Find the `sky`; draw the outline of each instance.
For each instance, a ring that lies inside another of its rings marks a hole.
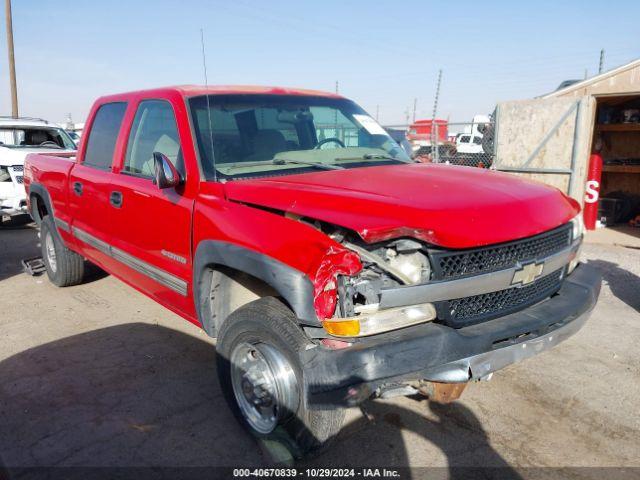
[[[534,97],[554,90],[562,80],[597,75],[600,50],[605,49],[605,71],[640,57],[640,1],[597,2],[593,1],[432,1],[406,0],[397,2],[328,0],[319,1],[187,0],[123,1],[13,0],[13,22],[20,114],[63,123],[70,113],[74,122],[83,122],[94,100],[101,95],[169,85],[204,83],[200,30],[204,31],[209,84],[246,84],[288,86],[334,91],[338,82],[339,93],[356,101],[384,125],[405,123],[417,98],[417,118],[432,118],[438,71],[443,69],[437,116],[455,122],[471,121],[473,115],[490,113],[497,102]],[[4,21],[0,24],[0,116],[11,113]]]

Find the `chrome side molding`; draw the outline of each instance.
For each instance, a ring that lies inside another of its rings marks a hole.
[[[111,257],[125,265],[174,291],[183,296],[187,296],[187,282],[163,270],[152,265],[117,248],[74,226],[71,231],[75,237],[106,255]]]

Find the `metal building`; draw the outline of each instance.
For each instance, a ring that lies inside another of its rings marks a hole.
[[[535,99],[498,103],[496,114],[495,149],[496,158],[494,168],[524,175],[554,185],[583,203],[589,158],[592,152],[600,152],[604,161],[600,198],[605,197],[613,192],[624,192],[640,196],[640,59]]]

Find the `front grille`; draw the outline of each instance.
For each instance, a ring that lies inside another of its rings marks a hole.
[[[515,241],[476,249],[455,251],[430,250],[429,254],[432,262],[434,280],[453,280],[515,267],[535,261],[539,261],[567,248],[571,242],[571,224],[567,224],[539,235]],[[452,327],[458,328],[478,323],[503,316],[525,308],[546,298],[558,291],[562,283],[564,267],[525,286],[509,288],[501,291],[444,301],[435,303],[439,320]]]
[[[440,251],[434,250],[430,252],[435,280],[448,280],[510,268],[514,267],[518,262],[523,263],[541,259],[566,248],[571,243],[571,224],[567,224],[558,228],[536,236],[512,242],[469,250],[457,251]]]
[[[457,328],[478,323],[509,314],[532,305],[559,291],[563,277],[564,267],[554,272],[541,278],[530,284],[522,287],[516,287],[490,293],[455,299],[444,302],[439,302],[438,309],[441,320],[453,327]]]
[[[21,176],[16,176],[15,179],[17,184],[23,184],[23,176],[19,175]]]
[[[14,173],[15,172],[23,172],[24,170],[24,166],[22,165],[15,165],[11,167]]]

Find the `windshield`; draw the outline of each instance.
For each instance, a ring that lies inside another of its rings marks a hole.
[[[2,126],[0,129],[0,146],[12,148],[41,148],[75,150],[76,146],[74,142],[64,130],[60,128],[50,127],[12,127]]]
[[[401,147],[365,112],[350,100],[322,97],[283,95],[213,95],[190,98],[189,104],[204,175],[209,180],[217,178],[240,178],[269,175],[280,175],[318,169],[352,168],[411,161]]]

